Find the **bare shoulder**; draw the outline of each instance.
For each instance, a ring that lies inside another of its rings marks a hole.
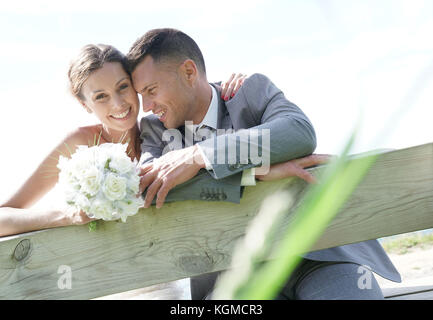
[[[101,130],[101,126],[99,123],[98,125],[94,125],[79,127],[69,132],[64,139],[64,143],[65,142],[72,145],[93,145],[97,143]]]

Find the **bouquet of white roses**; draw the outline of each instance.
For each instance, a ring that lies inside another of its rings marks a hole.
[[[139,176],[135,160],[133,163],[126,153],[127,145],[118,143],[106,143],[104,144],[90,147],[86,146],[78,146],[77,151],[68,158],[60,156],[58,166],[60,170],[59,177],[59,184],[64,190],[67,204],[75,209],[84,211],[91,218],[110,220],[116,220],[120,218],[124,223],[128,216],[135,215],[140,207],[143,206],[144,200],[136,195],[139,191]]]

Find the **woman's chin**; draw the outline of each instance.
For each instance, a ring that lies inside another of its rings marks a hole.
[[[132,118],[127,121],[111,121],[108,123],[104,123],[104,125],[110,129],[117,131],[121,131],[122,132],[127,131],[131,129],[136,125],[137,121]]]

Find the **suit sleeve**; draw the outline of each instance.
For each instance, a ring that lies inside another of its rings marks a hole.
[[[235,115],[231,114],[232,118],[248,118],[257,125],[233,133],[218,135],[217,137],[199,142],[201,148],[212,165],[212,170],[208,172],[218,180],[252,167],[261,167],[265,169],[272,164],[290,160],[312,154],[316,146],[316,137],[314,129],[310,121],[300,108],[285,98],[284,94],[265,76],[260,74],[254,74],[246,80],[234,98],[226,104],[235,104],[231,110]]]
[[[214,179],[207,171],[202,169],[194,178],[171,189],[167,195],[165,202],[170,202],[188,200],[219,201],[239,203],[243,189],[240,187],[242,175],[241,173],[227,177],[227,178],[218,180]],[[141,119],[140,125],[141,135],[141,155],[139,163],[141,165],[151,163],[154,159],[158,158],[166,152],[168,152],[168,143],[162,139],[165,128],[155,115],[150,115]],[[151,204],[155,204],[156,200],[155,198]],[[146,191],[144,191],[143,196],[146,196]]]
[[[165,129],[162,124],[155,115],[152,114],[142,118],[140,122],[140,126],[141,154],[139,164],[140,166],[147,163],[151,163],[155,159],[160,157],[163,153],[164,149],[166,145],[162,139],[162,136]]]

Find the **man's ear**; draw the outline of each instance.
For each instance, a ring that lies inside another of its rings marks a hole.
[[[193,85],[196,80],[198,76],[198,70],[196,65],[194,61],[190,59],[188,59],[183,62],[179,68],[181,73],[186,81],[191,85]]]

